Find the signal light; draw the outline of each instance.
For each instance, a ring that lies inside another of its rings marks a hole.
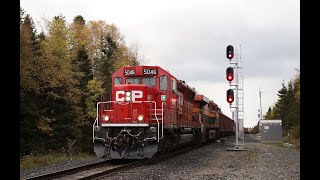
[[[232,89],[228,89],[227,92],[227,102],[231,104],[234,100],[234,91]]]
[[[230,46],[227,46],[226,55],[229,60],[231,60],[234,56],[234,49],[232,45],[228,45]]]
[[[226,79],[230,82],[234,79],[234,75],[233,68],[232,67],[228,67],[226,70]]]

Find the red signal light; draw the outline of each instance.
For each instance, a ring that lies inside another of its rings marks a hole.
[[[233,69],[232,67],[228,67],[226,70],[226,79],[231,82],[234,78],[234,74]]]
[[[227,102],[231,104],[234,100],[234,91],[232,89],[228,89],[227,92]]]

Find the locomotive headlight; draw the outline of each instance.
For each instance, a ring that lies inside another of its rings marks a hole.
[[[143,116],[141,115],[139,115],[138,118],[139,121],[142,121],[143,120]]]
[[[104,120],[107,121],[109,120],[109,116],[107,114],[105,117],[104,115]]]

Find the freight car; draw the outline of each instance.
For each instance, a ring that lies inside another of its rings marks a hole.
[[[219,110],[219,115],[220,123],[219,127],[220,135],[221,138],[226,138],[224,137],[235,135],[235,122],[227,116],[225,115]]]
[[[93,125],[93,139],[94,151],[99,158],[118,159],[134,159],[151,158],[156,152],[171,150],[183,145],[193,145],[214,140],[219,137],[229,135],[232,122],[232,120],[221,112],[220,108],[212,101],[203,95],[196,93],[195,89],[190,87],[183,81],[178,79],[162,68],[158,66],[132,66],[121,68],[112,75],[112,89],[110,98],[104,97],[101,102],[97,102],[97,117]]]

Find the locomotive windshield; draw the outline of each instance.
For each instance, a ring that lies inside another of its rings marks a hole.
[[[127,78],[126,80],[126,84],[141,84],[139,82],[139,78]]]
[[[164,75],[165,76],[160,76],[160,90],[167,90],[168,84],[168,77]]]
[[[152,86],[156,86],[156,79],[155,77],[152,77],[148,78],[141,78],[141,80],[140,82],[140,78],[127,78],[126,80],[126,84],[144,84],[150,87]]]
[[[115,77],[114,80],[114,85],[122,84],[122,80],[121,77]]]
[[[153,78],[143,78],[142,80],[142,84],[146,84],[148,86],[156,86],[156,79],[152,77]]]

